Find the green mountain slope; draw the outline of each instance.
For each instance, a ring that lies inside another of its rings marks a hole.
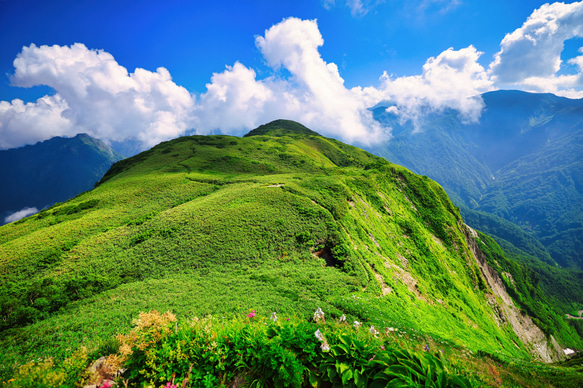
[[[0,151],[0,181],[2,185],[0,192],[0,223],[4,223],[5,217],[26,207],[42,209],[57,202],[62,202],[84,191],[92,189],[94,184],[105,174],[111,165],[123,158],[104,143],[85,134],[80,134],[72,138],[64,138],[58,137],[33,145],[19,148]]]
[[[494,237],[509,256],[534,270],[542,280],[540,284],[547,296],[565,313],[571,312],[583,303],[583,265],[581,260],[583,209],[583,186],[581,182],[583,167],[583,152],[581,140],[583,135],[583,100],[572,100],[548,94],[535,94],[516,91],[497,91],[482,95],[485,105],[479,123],[465,123],[453,109],[427,114],[414,125],[409,122],[402,122],[386,111],[386,103],[377,105],[372,111],[378,120],[392,127],[394,139],[369,151],[409,168],[414,172],[426,175],[440,183],[461,211],[464,221],[469,225]]]
[[[95,189],[18,222],[0,227],[0,279],[1,333],[0,378],[9,378],[19,366],[31,359],[53,357],[60,362],[84,344],[97,356],[117,350],[109,338],[130,328],[130,320],[144,310],[172,311],[180,317],[245,315],[252,310],[267,315],[274,311],[308,319],[319,306],[332,318],[346,314],[350,321],[357,320],[380,327],[395,327],[407,332],[409,341],[430,339],[446,346],[497,355],[502,358],[556,360],[562,357],[560,346],[583,347],[577,321],[568,321],[558,314],[533,282],[508,280],[533,276],[524,266],[506,260],[496,244],[466,228],[456,208],[438,184],[362,150],[299,128],[297,122],[277,121],[242,138],[226,136],[189,136],[166,142],[136,156],[115,163]],[[501,265],[506,274],[499,275],[492,266]]]

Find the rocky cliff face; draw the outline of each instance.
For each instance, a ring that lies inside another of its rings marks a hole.
[[[533,321],[531,317],[521,312],[508,293],[504,284],[500,276],[488,263],[485,256],[474,240],[479,237],[476,231],[464,224],[464,232],[468,245],[477,264],[491,292],[488,296],[488,302],[492,307],[498,316],[494,317],[498,325],[510,324],[513,330],[525,345],[530,348],[533,355],[542,361],[548,363],[558,361],[565,358],[564,353],[561,348],[552,335],[547,338],[545,334]]]

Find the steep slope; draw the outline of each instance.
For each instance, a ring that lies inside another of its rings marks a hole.
[[[256,311],[286,313],[309,317],[320,306],[333,318],[343,315],[382,327],[392,326],[454,346],[527,360],[533,357],[547,361],[562,357],[553,337],[564,346],[579,347],[583,344],[575,329],[549,306],[543,295],[527,294],[520,287],[506,286],[484,264],[458,213],[439,184],[362,150],[310,132],[296,130],[298,123],[279,121],[240,139],[228,136],[189,136],[166,142],[136,156],[115,163],[95,189],[24,220],[0,228],[0,283],[1,325],[0,346],[8,350],[0,356],[0,365],[10,365],[1,373],[8,376],[16,365],[32,358],[52,356],[61,359],[73,353],[75,344],[103,350],[113,346],[105,339],[128,328],[131,319],[141,311],[169,309],[182,316],[211,314],[225,316]],[[527,317],[516,323],[508,315],[528,306],[544,332]],[[522,334],[525,325],[536,334],[536,341]],[[486,252],[497,248],[495,244],[483,247]],[[516,271],[528,271],[519,265]]]
[[[373,153],[399,163],[417,173],[426,175],[440,183],[458,206],[493,214],[520,227],[543,244],[547,252],[534,255],[549,264],[555,262],[564,267],[583,269],[580,253],[583,221],[583,192],[581,182],[583,164],[581,139],[583,135],[583,100],[572,100],[548,94],[535,94],[516,91],[497,91],[482,95],[485,107],[479,123],[466,123],[452,110],[429,114],[414,125],[409,122],[401,123],[397,117],[386,111],[387,104],[377,106],[372,112],[378,120],[392,127],[394,138],[388,143],[372,149]],[[517,240],[506,240],[525,251],[539,250],[531,246],[521,246],[525,239],[516,234]],[[484,229],[483,225],[473,224],[476,229]],[[501,224],[497,229],[509,229]]]
[[[84,191],[92,189],[95,183],[99,181],[112,164],[123,158],[104,143],[84,134],[80,134],[72,138],[55,137],[49,140],[25,147],[0,151],[0,181],[2,185],[0,192],[0,223],[4,223],[7,216],[24,208],[35,208],[39,210],[55,203],[64,201]]]

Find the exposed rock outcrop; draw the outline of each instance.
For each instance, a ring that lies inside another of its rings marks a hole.
[[[525,314],[521,313],[520,309],[516,307],[505,286],[498,272],[488,264],[486,258],[475,241],[478,236],[477,232],[464,224],[463,229],[468,245],[484,278],[492,293],[488,298],[489,303],[498,315],[496,319],[499,325],[509,323],[513,330],[524,344],[530,349],[533,354],[542,361],[548,363],[564,359],[564,353],[561,348],[552,335],[548,338],[545,334],[533,321],[531,317]]]

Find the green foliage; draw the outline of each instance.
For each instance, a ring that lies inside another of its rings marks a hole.
[[[478,382],[463,375],[461,371],[454,368],[441,356],[423,352],[394,348],[392,333],[388,332],[380,336],[374,335],[365,328],[355,329],[345,323],[310,323],[297,318],[269,320],[254,315],[245,319],[222,320],[215,317],[197,318],[176,323],[154,312],[140,315],[140,319],[135,321],[136,327],[128,334],[120,337],[122,341],[119,353],[113,357],[122,360],[120,366],[125,370],[120,380],[134,386],[142,384],[163,385],[168,381],[186,387],[227,386],[235,381],[245,381],[244,386],[255,387],[291,387],[308,386],[361,387],[407,386],[442,387],[469,387],[478,386]]]

